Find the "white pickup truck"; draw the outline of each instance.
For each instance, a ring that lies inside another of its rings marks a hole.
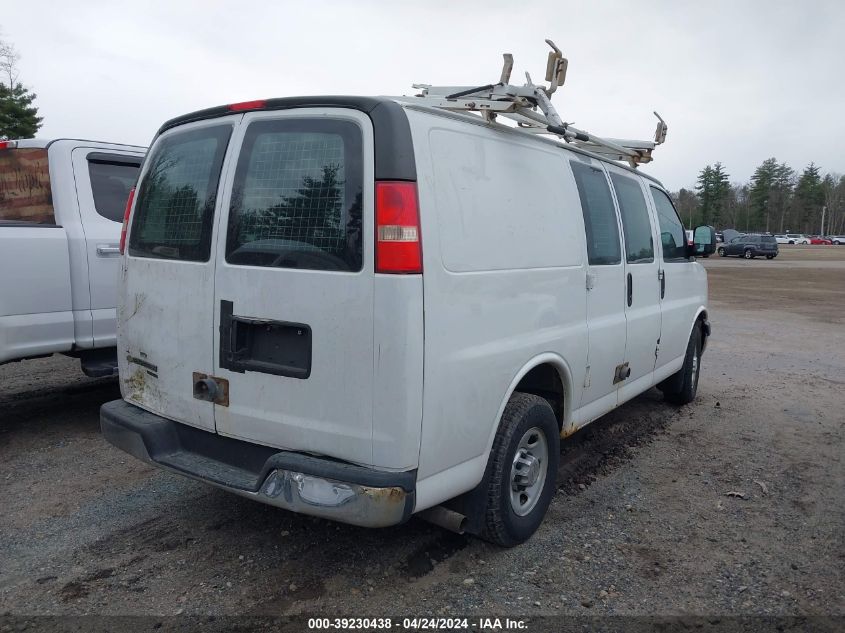
[[[146,149],[142,147],[72,139],[0,141],[0,363],[61,353],[80,358],[82,370],[93,377],[116,374],[116,328],[115,307],[120,258],[119,241],[128,192],[134,184]]]

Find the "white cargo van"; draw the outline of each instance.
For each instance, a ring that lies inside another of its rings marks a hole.
[[[116,374],[116,326],[115,311],[120,260],[119,241],[128,192],[135,183],[145,151],[142,147],[73,139],[0,141],[0,363],[59,353],[80,357],[83,371],[92,376]]]
[[[299,512],[364,526],[396,525],[416,513],[503,545],[521,543],[538,528],[554,492],[561,438],[657,384],[671,403],[688,403],[696,394],[700,357],[709,333],[706,273],[693,256],[715,249],[713,228],[698,227],[693,247],[664,187],[648,176],[558,142],[467,114],[447,112],[411,98],[316,97],[272,99],[204,110],[169,121],[158,132],[141,174],[131,216],[118,317],[122,399],[102,406],[101,421],[105,439],[136,457],[247,497]]]

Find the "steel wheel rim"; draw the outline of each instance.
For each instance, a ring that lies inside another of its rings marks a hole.
[[[692,382],[693,385],[697,384],[698,373],[699,369],[699,359],[697,349],[693,355],[691,364]]]
[[[510,476],[510,499],[513,512],[519,516],[525,516],[533,510],[540,498],[547,478],[548,462],[548,444],[542,430],[537,427],[533,427],[524,433],[517,447],[512,464]]]

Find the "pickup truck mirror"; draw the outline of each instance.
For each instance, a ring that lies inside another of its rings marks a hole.
[[[695,228],[693,235],[693,255],[709,255],[714,253],[716,249],[716,235],[715,230],[712,226],[702,225]]]

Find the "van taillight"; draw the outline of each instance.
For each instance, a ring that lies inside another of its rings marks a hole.
[[[124,254],[128,226],[130,215],[135,193],[135,187],[132,187],[129,192],[124,214],[124,216],[120,238],[120,255]]]
[[[416,183],[401,181],[381,181],[376,183],[375,191],[376,229],[375,271],[379,273],[396,274],[422,274],[422,257],[417,188]]]

